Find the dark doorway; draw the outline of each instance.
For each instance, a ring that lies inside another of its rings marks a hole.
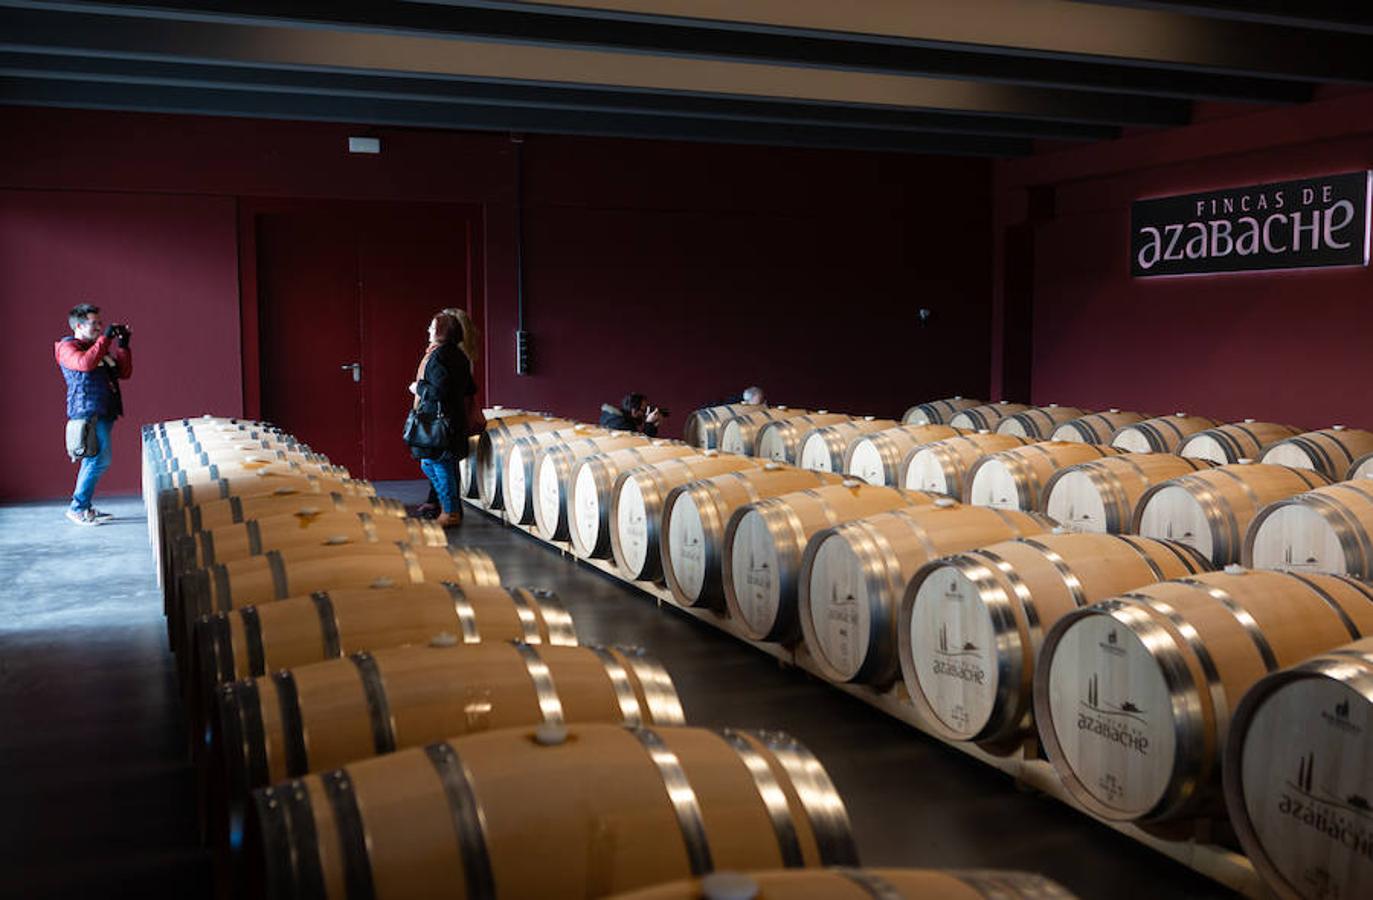
[[[469,262],[473,233],[471,208],[415,204],[303,204],[255,213],[262,414],[360,477],[371,479],[413,478],[418,468],[399,437],[411,398],[407,390],[423,351],[428,320],[438,310],[451,305],[473,310],[473,276]]]

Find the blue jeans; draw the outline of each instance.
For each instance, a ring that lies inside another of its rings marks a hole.
[[[95,420],[95,429],[100,450],[96,456],[83,458],[80,465],[70,509],[76,512],[81,512],[91,507],[93,494],[99,480],[111,463],[112,447],[112,429],[115,419],[102,417]]]
[[[446,513],[454,513],[459,502],[459,484],[453,459],[446,455],[440,459],[419,459],[422,470],[433,486],[438,497],[442,511]]]

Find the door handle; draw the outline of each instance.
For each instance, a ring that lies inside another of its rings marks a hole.
[[[350,364],[342,364],[341,369],[346,371],[351,370],[354,383],[355,382],[361,382],[361,371],[362,367],[360,363],[355,362]]]

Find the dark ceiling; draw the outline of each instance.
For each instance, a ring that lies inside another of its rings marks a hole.
[[[643,137],[1011,157],[1030,153],[1033,139],[1090,141],[1113,138],[1125,127],[1167,127],[1188,123],[1195,99],[1273,105],[1305,102],[1320,83],[1373,84],[1373,2],[1255,0],[1071,2],[1060,0],[551,0],[539,3],[450,0],[251,2],[15,2],[0,0],[0,103],[325,120],[364,124]]]

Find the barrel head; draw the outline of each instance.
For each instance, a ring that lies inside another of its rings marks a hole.
[[[1156,452],[1156,448],[1151,445],[1145,433],[1136,428],[1127,427],[1116,434],[1111,442],[1111,446],[1133,453],[1145,453]]]
[[[574,479],[569,506],[570,524],[574,547],[581,556],[591,556],[595,553],[601,533],[603,512],[594,470],[591,465],[581,465]]]
[[[829,472],[835,471],[829,445],[825,434],[813,430],[804,438],[799,455],[799,464],[801,468],[814,471]]]
[[[907,462],[904,476],[903,485],[906,489],[926,491],[953,496],[957,494],[956,488],[945,469],[938,451],[929,447],[916,449]]]
[[[1044,511],[1062,526],[1078,531],[1106,533],[1108,529],[1106,505],[1099,486],[1088,471],[1075,468],[1062,471],[1053,481],[1047,492]]]
[[[1361,576],[1356,559],[1349,558],[1336,527],[1311,506],[1300,502],[1275,504],[1257,519],[1248,537],[1249,551],[1247,557],[1250,567],[1298,572],[1310,571]]]
[[[1179,541],[1192,547],[1209,559],[1213,559],[1215,549],[1213,535],[1205,510],[1197,498],[1181,486],[1166,484],[1148,494],[1137,514],[1138,526],[1135,530],[1141,536]]]
[[[988,725],[993,713],[1000,684],[995,630],[989,609],[981,600],[979,588],[965,573],[951,564],[934,567],[919,584],[910,613],[910,653],[916,684],[937,724],[954,740],[972,740]]]
[[[738,614],[752,635],[767,635],[777,623],[781,607],[782,580],[776,543],[764,515],[755,509],[749,509],[741,515],[732,535],[732,540],[726,553],[730,568],[725,574],[731,581]],[[794,592],[794,584],[789,587]]]
[[[1187,458],[1203,459],[1222,464],[1237,462],[1227,454],[1226,449],[1216,437],[1207,433],[1200,433],[1187,439],[1178,451],[1180,455]]]
[[[1246,850],[1293,893],[1305,897],[1365,897],[1373,883],[1373,814],[1369,786],[1373,781],[1373,707],[1367,697],[1346,683],[1328,678],[1302,678],[1288,682],[1264,697],[1241,734],[1234,735],[1239,746],[1239,779],[1246,822]]]
[[[645,500],[638,480],[632,477],[624,480],[619,489],[615,502],[615,514],[612,526],[615,530],[615,556],[622,569],[633,578],[638,579],[647,568],[650,552],[649,544],[650,530],[646,515]]]
[[[807,588],[809,601],[804,612],[809,649],[839,681],[853,680],[867,659],[871,627],[870,606],[871,600],[863,561],[842,536],[833,534],[823,538],[814,550]]]
[[[535,520],[541,535],[550,540],[565,538],[567,529],[562,482],[557,461],[552,454],[545,454],[536,465]]]
[[[864,438],[853,445],[847,465],[848,473],[870,484],[882,486],[886,486],[886,467],[878,446],[870,438]]]
[[[1111,818],[1134,819],[1146,816],[1163,799],[1170,785],[1177,744],[1172,710],[1174,699],[1158,661],[1138,634],[1109,615],[1095,614],[1078,617],[1062,631],[1047,663],[1047,692],[1050,721],[1039,726],[1051,728],[1060,755],[1060,771],[1068,769],[1080,790]]]
[[[983,459],[974,469],[970,483],[966,487],[966,501],[972,505],[1004,509],[1022,510],[1030,508],[1020,495],[1019,485],[1011,469],[1001,460],[993,457]]]
[[[707,577],[707,550],[705,542],[705,531],[696,498],[691,491],[684,490],[675,497],[668,519],[664,549],[670,564],[675,585],[688,603],[693,603],[702,597]]]

